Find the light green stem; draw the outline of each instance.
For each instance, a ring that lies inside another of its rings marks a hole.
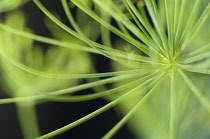
[[[18,115],[21,128],[24,138],[25,139],[33,139],[40,136],[39,126],[38,125],[36,112],[35,103],[32,101],[24,101],[26,102],[22,102],[16,103],[16,106]]]
[[[176,105],[175,107],[176,103],[175,88],[176,88],[175,83],[176,83],[175,80],[175,73],[174,69],[172,69],[171,74],[171,88],[170,92],[171,90],[170,95],[170,115],[169,130],[169,139],[175,139],[176,129],[175,130],[176,126]]]

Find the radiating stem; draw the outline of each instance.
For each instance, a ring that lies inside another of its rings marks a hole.
[[[169,125],[170,123],[169,128],[169,139],[175,139],[175,126],[176,118],[175,120],[176,116],[175,118],[176,110],[175,104],[176,98],[174,97],[176,97],[174,93],[175,93],[175,82],[174,69],[172,69],[171,72],[171,88],[170,92],[171,90],[170,97],[170,121]]]
[[[188,86],[192,91],[199,101],[200,101],[201,105],[203,105],[209,113],[210,115],[210,103],[209,101],[205,96],[193,83],[189,78],[182,70],[178,70],[180,74]]]

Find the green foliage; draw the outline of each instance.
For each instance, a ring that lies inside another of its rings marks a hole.
[[[1,0],[0,3],[0,13],[3,12],[11,10],[16,8],[22,4],[28,1],[29,0]]]
[[[209,117],[210,111],[210,89],[208,84],[210,71],[209,59],[210,41],[209,37],[210,25],[209,27],[210,5],[209,0],[161,0],[157,1],[153,0],[69,0],[60,0],[67,18],[72,27],[70,27],[63,23],[59,16],[50,11],[42,4],[40,0],[32,0],[46,16],[45,23],[51,32],[53,37],[49,38],[33,34],[29,29],[23,29],[23,24],[22,15],[15,15],[18,19],[20,23],[18,28],[9,24],[14,22],[8,20],[5,24],[0,23],[1,39],[1,65],[5,82],[11,90],[15,83],[10,76],[17,76],[18,82],[27,87],[27,92],[42,91],[47,93],[33,93],[29,95],[16,95],[21,98],[10,98],[0,100],[3,104],[30,100],[49,99],[64,102],[84,101],[102,97],[111,102],[97,110],[74,122],[50,133],[39,137],[41,139],[53,137],[85,122],[90,119],[115,106],[116,110],[124,117],[102,138],[107,139],[112,138],[117,131],[127,122],[133,133],[140,139],[141,135],[144,139],[186,139],[190,138],[203,139],[210,137],[210,121]],[[90,68],[90,61],[87,52],[102,55],[110,59],[113,72],[101,73],[94,73],[86,74]],[[54,45],[49,47],[45,55],[39,47],[32,46],[34,40]],[[71,96],[71,93],[89,88],[93,88],[97,93],[79,96]],[[90,82],[83,84],[78,84],[81,78],[88,79]],[[35,82],[32,88],[30,82],[26,82],[26,78]],[[111,88],[107,88],[105,84],[111,84]],[[18,52],[13,50],[14,47],[19,48]],[[58,53],[61,57],[54,59]],[[79,67],[75,67],[76,63],[80,63]],[[76,9],[76,15],[71,13]],[[109,77],[104,79],[99,79],[102,77]],[[50,78],[56,78],[53,82]],[[61,78],[69,78],[71,79],[65,80]],[[67,93],[70,96],[62,96]],[[61,89],[64,87],[70,87],[66,89]],[[63,90],[56,91],[58,88]],[[38,57],[36,60],[32,57]],[[52,24],[51,20],[56,24]]]
[[[37,70],[44,72],[53,74],[57,74],[62,73],[63,75],[67,75],[83,73],[87,73],[90,69],[90,60],[89,56],[86,52],[82,52],[77,50],[69,50],[69,49],[56,46],[49,46],[45,52],[41,47],[34,44],[33,40],[16,35],[9,32],[1,31],[1,48],[2,52],[1,63],[1,69],[4,80],[6,85],[11,92],[16,93],[29,93],[28,95],[20,94],[13,94],[14,97],[29,96],[45,92],[48,92],[68,87],[77,85],[79,81],[78,79],[68,79],[64,80],[61,78],[57,78],[53,79],[39,76],[29,73],[18,67],[13,64],[14,61],[18,61],[20,66],[24,65]],[[5,24],[11,27],[29,32],[30,32],[30,29],[25,28],[25,20],[23,14],[17,11],[9,14],[6,19]],[[67,38],[71,38],[71,36],[62,32],[55,28],[52,29],[52,33],[55,34],[63,39]],[[51,24],[51,28],[54,25],[48,21],[48,24]],[[72,42],[75,40],[72,36]]]

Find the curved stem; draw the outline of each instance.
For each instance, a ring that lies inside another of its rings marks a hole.
[[[130,110],[128,114],[124,115],[126,116],[118,122],[106,135],[101,138],[103,139],[109,139],[113,137],[116,133],[130,118],[139,110],[140,106],[144,103],[152,96],[154,92],[165,80],[167,76],[166,76],[167,74],[165,73],[163,73],[153,81],[151,83],[152,85],[155,84],[151,89],[137,104]]]
[[[203,105],[204,109],[205,107],[206,109],[210,115],[210,103],[209,101],[205,96],[193,83],[189,78],[182,70],[178,70],[180,74],[188,86],[192,91],[199,101],[200,101],[201,105]]]
[[[116,99],[104,106],[89,114],[75,121],[74,122],[67,125],[54,131],[37,138],[35,139],[43,139],[50,138],[62,133],[75,127],[91,119],[111,108],[115,106],[121,102],[125,99],[131,96],[135,91],[143,86],[149,82],[151,82],[150,78],[149,80],[147,80],[143,83],[129,91]]]

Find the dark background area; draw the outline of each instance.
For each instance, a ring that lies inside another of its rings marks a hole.
[[[107,104],[108,102],[102,99],[97,99],[92,101],[72,103],[47,102],[37,106],[38,117],[39,121],[40,127],[42,134],[45,134],[64,126],[90,113]],[[105,134],[120,120],[119,116],[115,113],[114,109],[111,109],[84,123],[79,126],[74,128],[53,138],[55,139],[99,139]],[[0,106],[0,139],[23,139],[21,132],[16,111],[14,104],[5,104]],[[41,11],[37,8],[33,2],[29,2],[20,8],[28,14],[28,22],[29,26],[33,28],[37,34],[47,36],[50,34],[45,27],[42,20],[44,16]],[[105,72],[109,71],[109,59],[102,57],[104,56],[94,55],[95,66],[96,65],[99,72]],[[128,128],[125,125],[112,139],[134,139],[134,138]],[[50,2],[46,0],[44,3],[47,4],[49,9],[57,10],[55,12],[60,12],[62,16],[63,10],[61,9],[60,0],[50,0]],[[0,98],[6,98],[9,97],[5,95],[4,90],[0,90]],[[91,89],[86,91],[92,91]]]

